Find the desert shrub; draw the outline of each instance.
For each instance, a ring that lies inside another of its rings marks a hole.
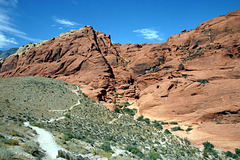
[[[179,126],[177,127],[175,127],[171,128],[171,131],[185,131]]]
[[[188,75],[187,74],[183,74],[182,77],[184,77],[186,79]]]
[[[147,123],[148,124],[150,124],[150,119],[149,118],[145,118],[142,116],[141,116],[136,119],[139,121],[143,121]]]
[[[154,127],[158,129],[162,130],[163,128],[161,124],[155,120],[153,123]]]
[[[3,135],[0,139],[1,142],[5,144],[10,144],[10,140],[9,139],[4,137]]]
[[[65,141],[68,141],[72,139],[73,138],[75,138],[73,137],[75,136],[70,133],[66,133],[63,138]]]
[[[14,139],[10,139],[9,141],[10,145],[19,145],[19,141]]]
[[[164,134],[172,134],[167,128],[164,132]]]
[[[184,142],[188,145],[191,145],[191,142],[187,139],[189,138],[184,138]]]
[[[32,141],[27,141],[23,147],[25,152],[26,152],[34,156],[39,157],[39,158],[44,157],[44,153],[39,150],[39,148],[38,144]]]
[[[84,141],[90,144],[94,144],[94,141],[92,139],[86,138],[85,137]]]
[[[0,137],[0,141],[5,144],[12,145],[19,145],[19,141],[14,139],[9,139],[4,137]]]
[[[206,79],[198,79],[197,82],[204,84],[206,84],[210,82]]]
[[[120,113],[121,111],[117,106],[114,111],[117,113]]]
[[[144,117],[143,119],[143,116],[141,116],[136,119],[139,121],[143,121]]]
[[[0,159],[4,159],[2,160],[6,159],[7,160],[12,158],[14,154],[10,151],[5,148],[6,147],[0,146]]]
[[[173,83],[177,84],[179,82],[177,81],[171,81],[171,83]]]
[[[126,150],[130,152],[135,155],[136,155],[141,158],[145,157],[144,156],[144,154],[140,151],[141,150],[136,147],[129,145],[125,147],[125,151]]]
[[[231,157],[235,159],[236,158],[238,158],[237,154],[235,154],[229,151],[225,152],[226,156]]]
[[[161,122],[161,125],[167,125],[169,123],[167,122]]]
[[[160,158],[159,153],[158,153],[154,151],[150,151],[149,154],[150,159],[155,160],[159,159]]]
[[[188,127],[186,131],[188,132],[192,130],[193,128],[192,127]]]
[[[114,111],[117,113],[127,114],[131,116],[134,116],[136,114],[137,110],[135,109],[130,109],[123,106],[119,106],[119,108],[117,106]],[[121,108],[122,108],[124,109],[119,109]]]
[[[76,134],[74,138],[75,138],[79,140],[84,140],[86,137],[85,136],[80,134]]]
[[[200,46],[197,50],[198,53],[202,48]]]
[[[64,115],[66,118],[70,118],[72,116],[70,114],[66,114]]]
[[[214,145],[207,141],[208,142],[204,142],[203,145],[204,145],[203,156],[206,157],[210,157],[207,155],[211,154],[216,155],[217,154],[215,150],[214,149]]]
[[[178,122],[170,122],[171,125],[178,125]]]
[[[203,143],[204,147],[204,149],[208,150],[212,150],[214,147],[214,145],[207,141]]]
[[[125,102],[124,105],[124,107],[127,107],[131,104],[129,102]]]
[[[109,136],[105,138],[107,139],[105,140],[109,141],[113,141],[114,140],[114,136]]]
[[[146,118],[142,120],[144,121],[148,124],[150,124],[150,119],[149,118]]]
[[[127,113],[128,115],[133,116],[136,114],[137,110],[135,109],[123,108],[122,111],[123,113]]]
[[[17,136],[17,132],[13,131],[11,132],[11,136]]]
[[[240,149],[236,148],[235,151],[236,154],[240,156]]]
[[[107,152],[113,152],[111,148],[110,143],[103,143],[100,147],[101,149]]]

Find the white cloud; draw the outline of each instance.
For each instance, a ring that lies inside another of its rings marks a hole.
[[[0,0],[0,38],[0,47],[4,46],[7,47],[7,45],[13,44],[17,44],[17,43],[14,38],[6,38],[9,37],[11,34],[11,37],[18,37],[22,39],[28,40],[33,42],[37,42],[42,41],[39,39],[28,37],[26,33],[16,28],[16,25],[14,25],[14,21],[11,17],[13,11],[11,11],[11,8],[17,6],[18,0]]]
[[[159,32],[155,30],[146,28],[144,29],[138,29],[133,31],[133,32],[140,33],[142,37],[143,35],[144,39],[152,40],[155,39],[162,41],[163,39],[164,38],[160,37]]]
[[[68,26],[72,26],[79,25],[77,23],[69,20],[63,19],[53,18],[56,22],[62,25],[66,26],[70,27]]]
[[[8,46],[9,44],[13,44],[17,45],[18,44],[15,40],[14,38],[8,38],[0,32],[0,48],[2,48]]]

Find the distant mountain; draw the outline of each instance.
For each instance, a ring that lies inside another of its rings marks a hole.
[[[5,51],[0,51],[0,58],[6,58],[11,55],[15,53],[18,49],[19,48],[13,48],[9,49]]]

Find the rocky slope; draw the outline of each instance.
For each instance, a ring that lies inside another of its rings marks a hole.
[[[123,45],[111,43],[110,36],[94,30],[91,26],[86,26],[78,30],[73,30],[67,33],[62,34],[28,50],[24,53],[7,58],[0,66],[0,77],[24,76],[29,75],[50,77],[85,86],[82,91],[93,99],[107,102],[105,105],[112,109],[115,106],[121,106],[124,101],[135,102],[133,107],[139,108],[138,115],[143,115],[152,119],[172,121],[178,121],[184,124],[196,125],[192,132],[199,130],[204,133],[207,133],[218,137],[219,132],[217,130],[230,127],[228,137],[221,134],[221,138],[227,141],[238,142],[233,146],[222,146],[219,139],[214,142],[219,146],[228,149],[232,149],[240,144],[239,136],[240,130],[237,126],[240,121],[240,88],[239,84],[240,70],[240,65],[239,61],[240,55],[240,9],[223,16],[218,17],[202,23],[195,29],[188,31],[184,30],[179,34],[173,35],[164,43],[125,44]],[[214,132],[207,131],[206,126],[218,123],[225,123]],[[208,135],[197,141],[197,144],[209,138],[215,139]]]
[[[0,59],[4,59],[13,54],[19,49],[17,48],[12,48],[10,49],[9,49],[5,51],[0,51]]]
[[[101,103],[90,99],[79,90],[79,87],[66,82],[55,79],[42,77],[22,77],[0,78],[0,90],[5,92],[0,95],[0,103],[1,107],[0,112],[0,159],[36,160],[43,159],[55,159],[56,151],[60,148],[70,153],[69,155],[82,155],[83,159],[90,160],[102,159],[117,160],[123,159],[127,160],[142,159],[146,160],[167,159],[187,159],[191,160],[208,159],[233,159],[222,152],[210,147],[203,149],[194,146],[186,139],[182,139],[171,134],[170,130],[164,130],[162,127],[163,122],[156,121],[152,122],[147,119],[139,118],[137,121],[130,117],[127,113],[121,114],[107,110]],[[69,160],[73,156],[65,156],[58,154]],[[233,154],[236,160],[240,155],[237,151],[238,154]],[[55,135],[53,140],[51,136],[46,130]],[[29,124],[24,122],[30,122],[31,126],[27,127]],[[54,144],[56,140],[58,145]]]

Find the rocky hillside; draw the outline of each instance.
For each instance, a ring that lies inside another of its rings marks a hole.
[[[141,117],[135,120],[131,117],[131,111],[126,103],[125,111],[120,114],[106,109],[101,103],[90,99],[76,88],[80,86],[75,86],[69,83],[49,78],[38,77],[24,77],[0,78],[0,89],[5,91],[0,96],[0,102],[1,106],[0,115],[0,159],[15,159],[24,160],[33,159],[31,160],[45,159],[45,152],[37,142],[37,134],[31,129],[23,125],[23,122],[29,121],[31,125],[39,127],[49,131],[54,135],[56,142],[69,152],[83,155],[83,157],[92,157],[91,160],[103,158],[112,159],[124,159],[128,160],[133,159],[154,159],[197,159],[227,159],[238,158],[238,155],[230,152],[228,154],[221,151],[215,150],[211,143],[205,142],[205,148],[201,149],[191,145],[187,139],[182,139],[171,134],[170,130],[164,130],[161,125],[167,125],[167,123],[158,121],[150,122],[149,119]],[[78,101],[77,105],[72,105],[77,102]]]
[[[205,135],[199,139],[189,138],[198,144],[211,139],[219,148],[232,150],[240,144],[239,137],[240,129],[237,124],[240,122],[240,88],[239,84],[240,70],[240,40],[240,10],[236,10],[226,15],[215,18],[202,23],[197,28],[188,31],[184,30],[179,34],[173,35],[164,43],[124,44],[112,44],[110,36],[95,30],[90,26],[86,26],[78,30],[73,30],[51,39],[31,48],[23,53],[12,56],[6,59],[0,66],[0,77],[28,76],[26,75],[50,77],[85,86],[82,91],[91,98],[96,100],[108,102],[104,104],[112,110],[116,106],[120,108],[126,101],[135,102],[133,106],[138,109],[138,116],[143,115],[152,119],[168,121],[179,121],[182,125],[189,124],[195,126],[194,130]],[[225,128],[229,131],[227,135],[219,131]],[[217,123],[221,123],[221,126],[207,127]],[[210,131],[209,128],[215,129]],[[230,144],[224,142],[231,142]]]
[[[0,58],[3,58],[4,59],[13,54],[19,49],[17,48],[13,48],[9,49],[5,51],[0,51]]]

